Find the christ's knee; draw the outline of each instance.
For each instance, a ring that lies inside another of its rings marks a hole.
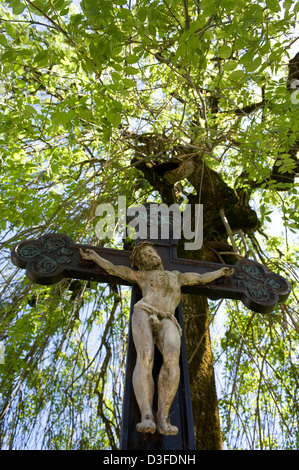
[[[148,369],[151,370],[153,366],[154,360],[154,350],[153,348],[149,346],[146,346],[142,348],[137,355],[137,362],[140,363]]]
[[[165,366],[168,370],[173,371],[177,369],[179,365],[180,347],[170,344],[165,347],[163,351],[163,361]]]

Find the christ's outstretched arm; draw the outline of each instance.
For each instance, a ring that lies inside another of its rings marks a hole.
[[[179,279],[181,286],[203,285],[208,283],[223,276],[228,277],[232,275],[235,269],[225,267],[218,270],[201,274],[189,272],[185,273],[179,273]]]
[[[94,262],[101,267],[110,274],[114,276],[120,277],[123,279],[133,283],[137,283],[137,279],[136,272],[132,269],[125,266],[119,265],[115,265],[109,261],[103,258],[93,250],[87,248],[84,252],[81,248],[79,251],[82,258],[86,260],[90,260]]]

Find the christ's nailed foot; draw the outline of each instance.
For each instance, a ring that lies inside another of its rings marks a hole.
[[[148,417],[141,422],[137,424],[136,428],[138,432],[145,433],[155,433],[156,429],[156,425],[154,421]]]
[[[178,433],[178,428],[175,426],[171,425],[168,419],[161,419],[158,421],[157,428],[157,429],[160,434],[169,435],[177,435]]]

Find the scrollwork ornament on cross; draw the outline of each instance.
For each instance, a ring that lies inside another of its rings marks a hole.
[[[233,279],[237,287],[242,287],[245,291],[245,296],[249,299],[247,303],[250,308],[250,302],[251,302],[265,305],[265,309],[270,305],[277,303],[279,299],[282,301],[289,295],[290,290],[290,286],[288,282],[278,274],[268,272],[263,266],[251,260],[240,260],[236,265],[241,268],[235,272]]]
[[[73,252],[68,246],[68,237],[62,235],[58,236],[51,235],[47,235],[36,241],[25,241],[19,244],[16,255],[17,263],[16,263],[19,267],[26,268],[28,273],[34,273],[30,276],[34,282],[35,280],[35,275],[49,275],[61,271],[63,265],[71,264]]]

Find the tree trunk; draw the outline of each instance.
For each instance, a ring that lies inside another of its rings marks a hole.
[[[186,333],[186,347],[187,351],[193,413],[196,444],[197,450],[222,450],[222,441],[218,409],[218,405],[215,382],[211,345],[209,331],[209,312],[207,298],[196,295],[182,295],[182,303],[184,318],[184,326]]]

